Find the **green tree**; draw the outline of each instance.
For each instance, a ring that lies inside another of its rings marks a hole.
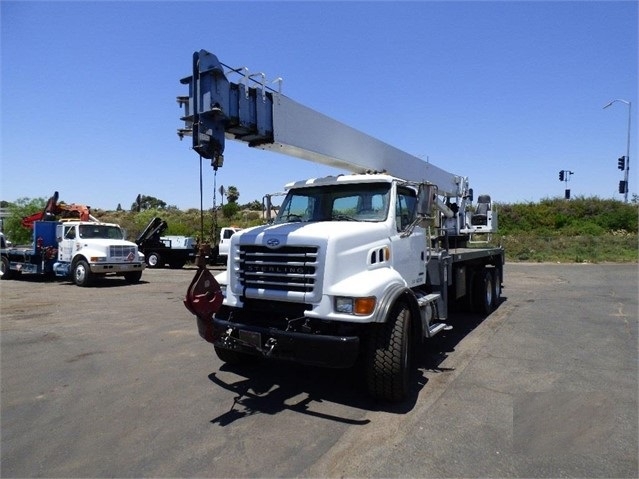
[[[228,203],[236,203],[239,198],[240,194],[238,189],[234,186],[229,186],[226,190],[226,194]]]
[[[148,196],[139,194],[131,206],[131,211],[144,211],[150,209],[158,209],[163,210],[167,208],[167,203],[159,199],[152,196]]]
[[[8,203],[8,208],[10,216],[4,220],[4,232],[7,237],[14,245],[29,244],[32,242],[32,231],[23,227],[21,224],[22,218],[39,212],[43,211],[47,200],[43,198],[38,198],[34,199],[28,198],[20,198],[14,203]]]
[[[257,200],[255,200],[251,202],[241,206],[242,209],[247,209],[253,211],[261,211],[262,209],[262,203]]]
[[[222,211],[225,218],[229,218],[230,219],[234,217],[240,210],[240,206],[235,202],[230,202],[228,203],[222,207]]]

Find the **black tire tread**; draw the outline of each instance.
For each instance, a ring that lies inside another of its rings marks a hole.
[[[404,343],[410,340],[410,313],[407,307],[402,303],[398,303],[393,308],[386,323],[373,326],[367,345],[366,360],[367,385],[370,394],[377,399],[393,402],[404,400],[408,391],[408,371],[404,371],[403,356],[403,348],[410,346]]]

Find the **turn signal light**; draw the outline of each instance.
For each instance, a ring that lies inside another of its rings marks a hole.
[[[354,314],[359,315],[370,315],[374,311],[376,303],[376,297],[367,297],[363,298],[354,298]]]

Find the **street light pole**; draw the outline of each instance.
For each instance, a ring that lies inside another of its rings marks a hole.
[[[628,193],[629,187],[628,182],[629,178],[630,150],[631,120],[631,102],[627,100],[619,99],[614,99],[607,104],[603,107],[604,109],[610,106],[616,102],[620,102],[628,105],[628,119],[627,142],[626,165],[625,169],[624,180],[625,189],[624,196],[624,202],[628,203]]]

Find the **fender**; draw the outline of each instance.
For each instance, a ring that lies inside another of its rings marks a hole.
[[[104,251],[102,251],[89,247],[84,247],[74,253],[71,260],[71,264],[73,264],[79,260],[83,259],[89,263],[96,263],[96,261],[90,261],[91,258],[99,257],[108,258]]]
[[[378,299],[375,309],[370,316],[360,318],[357,322],[376,323],[385,323],[389,309],[397,298],[407,291],[413,294],[404,279],[393,268],[378,268],[376,269],[363,271],[349,277],[333,285],[325,291],[325,298],[338,296],[357,297],[374,296]],[[332,307],[332,300],[325,304],[325,311],[306,312],[309,317],[317,314],[322,318]]]

